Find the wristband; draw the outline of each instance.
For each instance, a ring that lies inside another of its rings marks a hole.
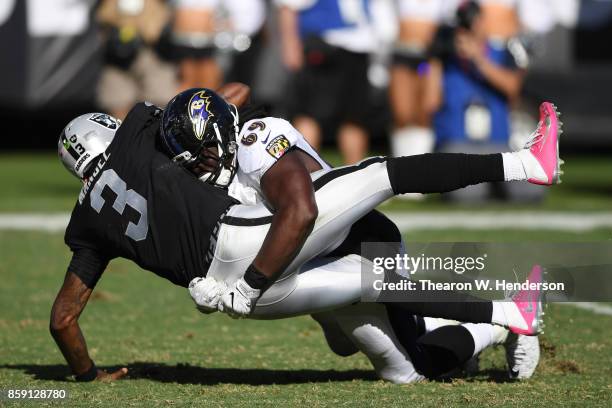
[[[90,382],[96,379],[97,377],[97,368],[94,362],[92,360],[91,362],[92,364],[90,369],[84,373],[83,374],[75,375],[75,380],[78,382]]]
[[[245,282],[254,289],[258,289],[261,290],[268,287],[269,283],[270,283],[270,279],[264,275],[252,264],[250,264],[245,273],[244,278]]]

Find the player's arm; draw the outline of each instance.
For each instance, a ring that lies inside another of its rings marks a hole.
[[[271,226],[265,238],[261,248],[253,263],[257,270],[272,282],[280,275],[298,253],[307,237],[311,231],[318,214],[313,185],[309,172],[300,158],[300,150],[291,150],[278,160],[278,162],[267,171],[262,178],[261,183],[262,192],[267,201],[274,209]]]
[[[56,298],[52,308],[50,320],[50,332],[65,358],[76,378],[81,381],[90,381],[94,379],[103,380],[115,380],[124,376],[127,372],[127,368],[122,368],[112,373],[108,373],[97,368],[89,356],[85,339],[78,323],[79,317],[86,305],[94,287],[86,285],[81,278],[69,270],[66,275],[64,282]]]
[[[524,70],[509,69],[501,66],[488,59],[486,56],[480,55],[473,60],[477,68],[480,72],[490,84],[501,92],[510,100],[514,100],[520,96],[524,78]]]
[[[298,253],[312,229],[318,214],[313,185],[308,169],[301,159],[301,153],[297,150],[289,150],[261,178],[261,190],[269,205],[273,207],[273,215],[271,225],[259,251],[254,260],[245,273],[244,277],[235,282],[222,297],[219,309],[235,317],[246,316],[251,312],[258,298],[276,280]]]
[[[224,98],[228,102],[238,107],[242,106],[249,101],[250,93],[250,87],[242,83],[236,82],[231,82],[233,83],[228,83],[219,88],[216,92]]]
[[[524,77],[524,71],[519,69],[510,69],[497,64],[489,59],[485,53],[480,43],[476,40],[474,35],[461,29],[456,35],[455,40],[455,46],[459,56],[471,61],[486,80],[494,87],[505,95],[508,99],[513,100],[519,96],[522,88]]]

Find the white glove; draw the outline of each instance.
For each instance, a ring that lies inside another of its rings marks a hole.
[[[245,317],[250,314],[261,294],[261,290],[253,288],[242,278],[241,278],[234,283],[233,283],[221,297],[221,299],[218,305],[218,310],[226,313],[233,318],[238,318]]]
[[[201,276],[193,279],[189,284],[189,292],[196,305],[197,308],[200,312],[208,314],[217,311],[219,302],[221,296],[228,288],[226,283],[222,281],[218,281],[211,277],[202,278]]]

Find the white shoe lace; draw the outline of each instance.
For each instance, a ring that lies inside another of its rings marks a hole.
[[[519,292],[518,290],[508,289],[504,289],[504,300],[507,301],[512,301],[515,295]],[[513,267],[512,271],[515,277],[515,282],[519,284],[519,280],[518,275],[515,269]]]
[[[543,124],[541,120],[538,124],[538,125],[534,131],[531,134],[528,141],[524,144],[524,149],[529,149],[534,145],[540,142],[544,137],[544,132],[542,132],[542,128]]]

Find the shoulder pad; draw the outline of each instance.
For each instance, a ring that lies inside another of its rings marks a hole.
[[[268,117],[259,119],[251,120],[244,125],[238,137],[238,158],[239,166],[243,172],[248,173],[259,171],[265,171],[288,150],[296,143],[295,130],[288,121],[278,118]]]

